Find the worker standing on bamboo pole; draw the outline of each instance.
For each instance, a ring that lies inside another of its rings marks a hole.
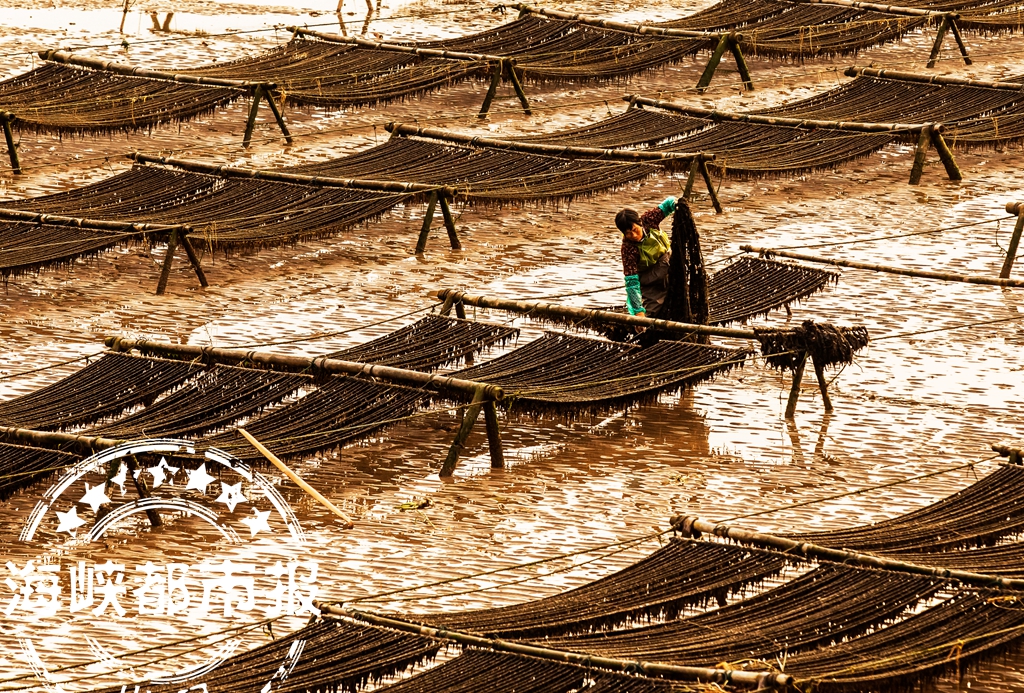
[[[677,210],[677,199],[669,196],[657,207],[640,214],[630,208],[622,209],[615,217],[616,226],[622,233],[621,255],[627,299],[627,308],[630,314],[643,317],[656,318],[664,307],[669,287],[671,248],[669,237],[659,227],[660,222]]]

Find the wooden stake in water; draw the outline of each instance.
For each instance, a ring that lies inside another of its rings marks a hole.
[[[240,427],[238,430],[247,440],[255,448],[286,476],[304,491],[339,517],[344,523],[344,529],[350,529],[355,525],[349,517],[291,470],[278,458],[250,434]]]

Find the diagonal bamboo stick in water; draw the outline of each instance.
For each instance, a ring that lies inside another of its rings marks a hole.
[[[350,529],[355,526],[350,517],[343,512],[316,490],[297,475],[269,450],[243,428],[236,429],[265,457],[286,476],[308,494],[343,520],[345,529]]]

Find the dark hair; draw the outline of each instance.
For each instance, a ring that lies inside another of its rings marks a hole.
[[[615,223],[620,232],[625,233],[633,228],[633,224],[640,224],[641,220],[640,215],[634,209],[625,208],[618,212],[615,218]]]

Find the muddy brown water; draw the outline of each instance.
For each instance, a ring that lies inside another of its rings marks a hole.
[[[961,324],[1013,319],[1024,311],[1022,290],[948,284],[845,269],[835,287],[757,323],[778,326],[810,318],[869,327],[875,341],[831,386],[835,412],[826,416],[812,382],[807,382],[794,423],[782,419],[789,381],[756,362],[683,394],[667,394],[644,408],[583,415],[577,419],[505,417],[502,422],[508,469],[490,470],[484,438],[477,431],[451,482],[435,474],[454,433],[455,413],[437,410],[399,424],[377,438],[294,465],[299,474],[357,520],[349,532],[292,484],[263,469],[295,510],[309,541],[296,557],[316,557],[322,597],[352,600],[620,542],[666,528],[669,515],[682,512],[738,522],[765,530],[838,528],[893,517],[952,493],[993,469],[989,444],[1022,439],[1023,320],[952,330]],[[457,210],[464,251],[449,251],[436,228],[424,257],[410,254],[425,209],[415,204],[328,240],[206,261],[211,288],[200,290],[182,257],[177,260],[166,296],[152,295],[164,248],[133,247],[108,252],[64,270],[12,279],[0,298],[0,399],[17,396],[71,374],[82,362],[16,375],[100,351],[103,336],[114,333],[192,343],[237,346],[294,340],[328,331],[336,336],[274,346],[287,353],[314,354],[358,344],[417,318],[397,316],[434,305],[427,293],[446,286],[520,298],[543,298],[603,288],[620,282],[611,214],[622,205],[651,206],[682,189],[682,178],[665,176],[565,204]],[[833,171],[787,178],[722,182],[726,213],[716,216],[703,196],[694,205],[708,262],[720,267],[744,244],[800,247],[892,236],[885,240],[807,250],[851,259],[964,273],[997,274],[1012,225],[1002,208],[1024,188],[1017,149],[958,154],[965,182],[950,184],[931,157],[921,186],[907,186],[912,150],[892,147]],[[298,144],[286,149],[265,121],[250,152],[238,145],[244,109],[240,103],[198,121],[125,136],[70,138],[24,135],[20,144],[26,175],[13,179],[0,163],[0,195],[9,199],[73,188],[126,168],[118,155],[134,148],[262,166],[284,165],[342,155],[381,141],[387,121],[409,121],[506,134],[557,130],[595,121],[622,110],[625,90],[689,99],[703,64],[690,60],[623,84],[531,88],[538,116],[526,119],[506,92],[488,123],[473,118],[484,88],[471,84],[379,109],[288,113]],[[149,33],[149,10],[168,11],[159,3],[131,10],[127,23],[128,55],[121,48],[118,10],[84,0],[53,9],[48,3],[4,5],[4,77],[32,67],[31,49],[102,45],[87,53],[153,66],[188,65],[256,53],[286,39],[285,31],[230,32],[291,23],[336,23],[330,3],[175,3],[174,30],[207,35]],[[6,618],[0,628],[0,689],[43,689],[21,644],[30,639],[46,667],[81,666],[53,677],[72,691],[119,684],[142,675],[105,663],[83,666],[105,655],[218,631],[257,616],[139,617],[55,617],[37,622]],[[70,542],[50,531],[29,546],[15,541],[45,484],[0,505],[1,563],[43,556],[53,562],[196,563],[209,555],[256,563],[287,555],[270,539],[227,545],[203,523],[179,516],[158,531],[137,522],[101,543]],[[545,596],[609,573],[658,546],[650,540],[620,552],[599,551],[519,570],[415,590],[372,602],[374,608],[410,613],[500,605]],[[921,68],[933,35],[929,31],[857,56],[799,64],[754,61],[758,91],[741,93],[735,73],[726,69],[697,103],[741,109],[798,99],[837,85],[848,63]],[[389,38],[435,38],[484,29],[506,20],[483,3],[391,2],[366,24],[368,32]],[[966,72],[947,50],[938,70],[995,78],[1024,72],[1020,36],[967,37],[976,64]],[[609,8],[576,1],[564,7],[630,19],[669,19],[705,5],[640,3]],[[935,689],[1020,690],[1018,657]],[[783,511],[764,511],[951,468],[976,459],[977,467]],[[481,310],[471,315],[521,326],[520,344],[539,335],[544,326]],[[349,33],[361,32],[366,8],[350,1],[343,16]],[[616,291],[564,299],[578,305],[621,301]],[[175,667],[201,656],[178,643]],[[234,644],[246,648],[269,637],[257,630]],[[930,235],[909,234],[984,221],[988,223]],[[275,634],[302,623],[290,618]],[[145,672],[174,669],[161,662]]]

